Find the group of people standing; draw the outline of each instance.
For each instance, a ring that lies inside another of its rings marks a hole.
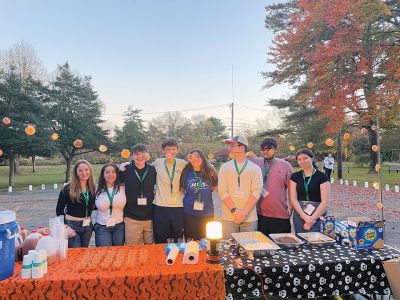
[[[222,218],[224,238],[230,238],[233,232],[253,231],[258,230],[266,234],[291,232],[291,225],[290,221],[293,209],[293,225],[296,232],[319,231],[319,217],[325,214],[328,206],[330,185],[327,176],[316,168],[313,153],[307,149],[301,150],[295,155],[301,170],[294,173],[289,163],[276,157],[278,144],[274,138],[266,138],[261,143],[261,157],[247,155],[248,142],[245,136],[236,136],[224,142],[229,145],[231,160],[221,165],[218,173],[208,161],[202,151],[198,149],[190,151],[186,161],[177,157],[179,150],[176,138],[166,138],[162,144],[163,158],[157,158],[151,165],[147,161],[149,157],[145,145],[137,144],[132,149],[132,160],[119,166],[110,163],[103,166],[96,187],[91,164],[84,160],[78,160],[74,167],[71,181],[61,191],[57,202],[56,215],[64,215],[69,237],[69,247],[88,247],[94,230],[96,246],[108,246],[165,243],[171,238],[176,241],[183,237],[198,240],[205,236],[206,223],[214,219],[214,210],[213,197],[220,197],[222,201]],[[94,226],[91,217],[93,210],[97,210]]]

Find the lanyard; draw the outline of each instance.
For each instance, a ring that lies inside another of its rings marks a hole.
[[[304,186],[306,193],[306,200],[309,201],[310,201],[309,192],[309,185],[311,181],[313,175],[314,175],[316,171],[317,170],[313,168],[313,171],[311,175],[306,182],[304,171],[302,171]]]
[[[263,183],[265,184],[267,181],[269,172],[272,167],[273,163],[274,165],[275,159],[272,159],[272,160],[269,167],[267,167],[266,163],[266,159],[264,159],[263,162],[264,168],[264,172]]]
[[[198,201],[201,201],[202,197],[202,189],[201,191],[203,181],[202,180],[201,176],[197,176],[199,175],[195,172],[197,171],[193,171],[194,176],[197,181],[197,187],[196,191],[198,195]]]
[[[145,171],[142,176],[143,177],[140,177],[137,171],[138,170],[134,170],[135,173],[137,177],[140,182],[141,197],[143,197],[143,182],[146,177],[148,170],[148,169],[147,167]]]
[[[87,219],[88,215],[88,210],[89,196],[89,192],[88,190],[84,192],[82,190],[82,194],[84,198],[85,204],[85,216]]]
[[[237,179],[239,189],[240,187],[240,176],[246,167],[248,162],[247,158],[246,160],[242,167],[240,171],[239,170],[236,160],[237,159],[234,159],[234,163],[236,171],[238,175],[238,181]]]
[[[116,192],[114,188],[113,191],[111,195],[110,194],[108,190],[108,188],[106,188],[106,193],[110,202],[110,216],[112,215],[113,201],[115,194],[115,193]]]
[[[176,163],[176,159],[174,158],[173,166],[172,171],[172,176],[171,176],[167,166],[166,160],[164,160],[164,166],[170,180],[170,190],[172,195],[173,191],[173,181],[175,173]]]

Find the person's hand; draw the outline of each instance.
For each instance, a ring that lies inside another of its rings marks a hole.
[[[238,225],[242,223],[243,223],[243,222],[246,218],[247,217],[242,210],[238,209],[233,213],[234,217],[234,223]]]
[[[68,226],[67,227],[67,234],[68,238],[71,238],[77,235],[75,231],[75,230]]]
[[[310,223],[305,223],[303,226],[304,229],[308,231],[312,228],[312,225],[308,224]]]
[[[288,207],[287,210],[289,217],[291,216],[293,209],[292,207]]]
[[[120,164],[119,169],[121,172],[125,171],[127,165],[129,165],[129,162],[125,162],[125,163]]]

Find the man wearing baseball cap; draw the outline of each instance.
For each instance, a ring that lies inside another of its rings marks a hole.
[[[223,233],[225,239],[231,238],[231,233],[238,232],[245,232],[257,230],[257,221],[256,204],[261,194],[262,186],[262,173],[259,167],[255,164],[247,159],[246,154],[248,146],[248,141],[246,137],[238,135],[229,140],[225,141],[229,146],[231,160],[221,165],[218,176],[218,193],[223,201],[222,208],[222,213]]]
[[[253,156],[249,159],[260,167],[263,175],[263,186],[261,196],[257,206],[258,220],[258,230],[265,234],[280,233],[290,233],[291,231],[290,217],[292,209],[290,206],[287,195],[288,195],[287,191],[289,186],[289,181],[292,174],[293,170],[289,163],[281,159],[276,158],[277,148],[277,141],[272,138],[266,138],[260,143],[262,157]]]

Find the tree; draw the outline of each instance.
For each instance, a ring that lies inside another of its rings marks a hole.
[[[398,1],[364,0],[300,0],[296,1],[287,1],[283,4],[267,7],[267,17],[266,26],[275,32],[274,45],[271,49],[269,62],[276,64],[276,70],[264,73],[269,85],[284,83],[291,84],[295,90],[296,101],[309,103],[313,108],[317,109],[320,115],[328,119],[327,131],[335,133],[341,130],[350,114],[359,125],[368,129],[370,145],[377,143],[377,134],[372,129],[378,116],[382,127],[387,127],[399,118],[400,105],[398,100],[400,95],[399,83],[400,79],[400,9]],[[377,154],[370,149],[371,162],[369,170],[374,171],[374,167],[377,162]]]
[[[33,92],[31,88],[26,88],[33,81],[29,77],[25,82],[25,90],[23,87],[23,83],[19,75],[12,69],[3,75],[0,81],[0,112],[11,119],[11,124],[7,126],[2,124],[0,127],[0,147],[5,153],[9,161],[10,170],[9,175],[9,186],[13,186],[14,180],[14,160],[16,155],[36,155],[41,153],[47,149],[42,145],[35,147],[35,142],[38,142],[38,137],[34,136],[27,136],[24,131],[27,125],[34,125],[37,131],[42,135],[46,135],[45,118],[45,109],[41,102],[29,92]]]
[[[146,133],[143,121],[140,117],[141,110],[137,109],[133,109],[133,107],[129,106],[127,111],[124,114],[124,126],[120,129],[115,127],[115,136],[116,146],[120,149],[124,148],[129,149],[134,145],[138,143],[146,143]]]
[[[57,76],[55,80],[50,83],[49,91],[48,104],[50,110],[49,117],[52,122],[52,130],[58,134],[60,138],[56,141],[56,145],[66,162],[67,167],[65,182],[69,181],[71,164],[73,157],[77,155],[94,151],[101,144],[109,145],[111,143],[107,136],[108,132],[101,127],[103,120],[101,119],[102,111],[102,104],[97,94],[94,90],[89,76],[82,76],[72,73],[68,63],[57,66]],[[80,149],[76,148],[73,143],[77,138],[83,141],[84,148]]]
[[[167,137],[171,136],[176,138],[181,141],[188,137],[190,131],[191,125],[189,119],[185,118],[182,113],[178,112],[167,112],[160,116],[151,120],[149,126],[149,136],[152,143],[159,144]]]

